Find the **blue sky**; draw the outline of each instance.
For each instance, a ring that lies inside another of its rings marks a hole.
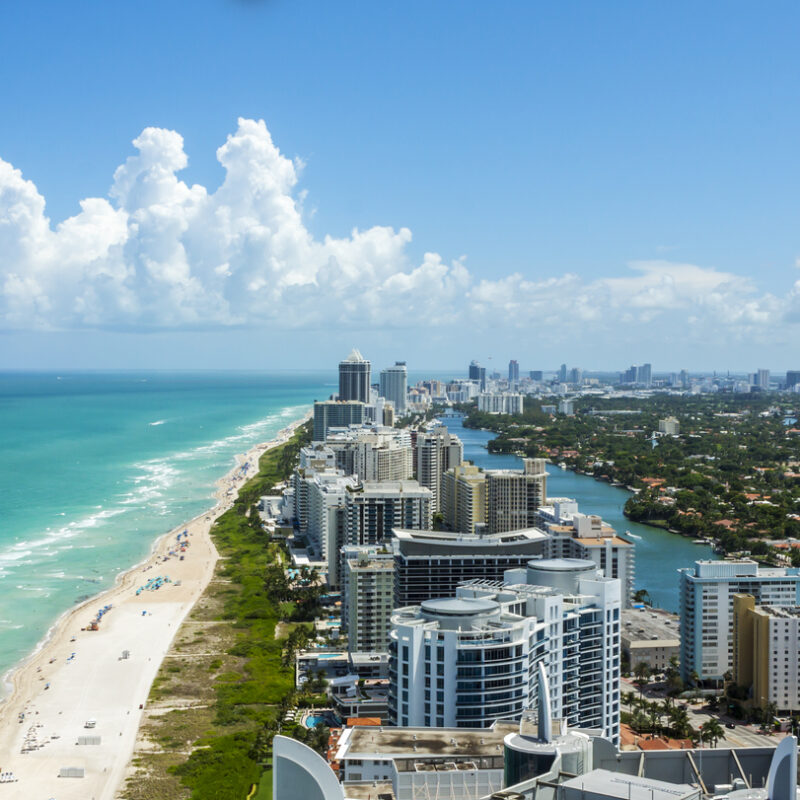
[[[568,363],[611,369],[650,359],[656,368],[791,369],[800,329],[798,147],[800,139],[799,6],[789,3],[637,3],[290,2],[286,0],[197,0],[191,3],[32,2],[0,9],[0,160],[0,360],[0,367],[172,366],[327,366],[355,343],[376,361],[405,357],[419,366],[453,366],[471,358],[519,359],[524,369]],[[117,186],[114,172],[138,151],[131,143],[148,127],[164,130],[146,138],[147,156],[127,166]],[[208,222],[232,217],[254,221],[246,232]],[[214,153],[230,135],[232,156],[226,173]],[[76,230],[58,233],[56,226],[71,216]],[[263,184],[230,176],[262,173]],[[241,126],[237,119],[264,121],[264,128]],[[87,211],[79,201],[104,198]]]

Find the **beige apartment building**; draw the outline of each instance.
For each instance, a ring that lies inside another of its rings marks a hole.
[[[486,474],[476,466],[466,462],[447,471],[443,478],[442,512],[446,526],[451,530],[463,533],[476,534],[476,526],[485,527],[487,516],[486,487]]]

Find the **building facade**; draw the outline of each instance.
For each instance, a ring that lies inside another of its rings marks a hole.
[[[384,482],[365,482],[347,492],[345,500],[346,529],[345,543],[354,546],[377,544],[391,540],[393,529],[408,529],[412,530],[429,529],[432,524],[432,492],[415,481],[388,481]]]
[[[754,595],[734,595],[733,683],[752,689],[752,704],[763,709],[772,703],[780,714],[792,714],[800,709],[800,606],[779,607],[766,605],[757,605]]]
[[[416,531],[396,529],[394,542],[395,582],[394,602],[396,607],[415,605],[432,598],[454,596],[459,584],[466,580],[480,579],[500,582],[507,570],[525,566],[530,560],[543,554],[547,544],[546,535],[535,529],[522,530],[498,534],[476,535],[425,530]]]
[[[494,414],[519,414],[523,413],[524,405],[524,394],[509,392],[505,393],[482,393],[477,396],[477,406],[479,411]]]
[[[334,586],[338,585],[338,551],[345,542],[345,512],[347,495],[357,486],[357,480],[352,476],[346,476],[338,472],[317,472],[306,482],[307,488],[308,517],[305,531],[310,558],[315,561],[325,562],[327,566],[329,583]]]
[[[314,405],[313,442],[324,442],[330,428],[335,428],[347,427],[351,425],[362,425],[365,420],[365,404],[360,401],[316,401]]]
[[[751,594],[759,604],[782,607],[790,607],[800,605],[800,568],[760,568],[754,560],[726,561],[697,561],[693,567],[680,570],[681,672],[684,681],[690,681],[695,673],[701,681],[722,681],[726,673],[733,668],[733,604],[735,594]]]
[[[659,432],[668,435],[678,435],[680,432],[680,424],[677,418],[672,416],[659,420]]]
[[[415,446],[415,472],[416,478],[420,485],[429,489],[432,496],[432,507],[433,513],[439,513],[441,509],[441,502],[443,477],[447,470],[459,465],[463,462],[463,444],[457,436],[450,434],[446,427],[440,425],[428,430],[417,434]]]
[[[360,652],[383,652],[387,651],[390,619],[393,608],[394,575],[394,562],[391,552],[374,548],[358,548],[356,553],[352,548],[343,548],[347,552],[344,559],[342,587],[342,615],[347,621],[348,649],[351,653]]]
[[[509,571],[506,583],[476,582],[461,585],[455,598],[436,599],[394,611],[390,636],[390,717],[395,724],[446,727],[487,728],[500,719],[520,719],[524,710],[535,706],[539,695],[540,663],[547,674],[553,717],[567,720],[570,726],[597,728],[613,742],[619,739],[620,610],[618,581],[602,577],[593,563],[570,560],[531,561],[527,568]]]
[[[443,477],[443,486],[441,508],[445,524],[451,530],[463,533],[473,534],[485,527],[487,518],[486,485],[486,474],[479,468],[466,462],[448,470]]]
[[[396,429],[381,425],[367,426],[352,426],[348,428],[330,428],[324,444],[334,452],[336,466],[347,474],[353,474],[363,481],[394,481],[411,479],[413,474],[413,452],[410,433],[406,430]]]
[[[490,533],[498,533],[506,531],[535,527],[538,508],[546,502],[546,463],[544,459],[531,459],[525,458],[523,470],[486,470],[487,490],[487,525]]]
[[[404,414],[407,407],[407,369],[406,362],[397,361],[393,367],[389,367],[380,373],[380,396],[392,402],[394,408],[398,415]]]
[[[364,358],[355,347],[344,361],[339,363],[339,389],[338,400],[343,401],[356,401],[366,404],[370,403],[370,375],[371,371],[370,362]]]
[[[621,581],[623,609],[630,607],[634,591],[635,577],[635,542],[620,535],[597,515],[587,515],[579,512],[577,502],[569,498],[551,498],[546,506],[541,506],[537,512],[537,525],[549,535],[545,557],[554,558],[580,558],[594,561],[606,577],[617,578]]]

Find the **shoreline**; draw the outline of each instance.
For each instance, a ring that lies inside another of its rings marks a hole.
[[[2,676],[7,693],[0,701],[0,751],[3,755],[3,772],[11,772],[32,796],[52,796],[58,786],[58,798],[89,798],[111,800],[118,793],[133,749],[150,686],[185,617],[189,614],[212,578],[218,555],[210,532],[215,521],[233,506],[243,485],[258,473],[258,462],[264,452],[284,444],[309,417],[309,412],[280,430],[270,441],[257,444],[235,458],[235,465],[215,483],[213,506],[156,538],[146,558],[116,575],[114,584],[61,614],[32,652]],[[56,780],[62,767],[79,767],[86,773],[83,779],[64,782]],[[95,609],[109,605],[110,609],[100,620],[98,630],[88,630]],[[98,736],[99,743],[76,745],[77,736]],[[146,588],[148,581],[158,577],[159,589]],[[92,731],[83,729],[89,719],[97,719]]]

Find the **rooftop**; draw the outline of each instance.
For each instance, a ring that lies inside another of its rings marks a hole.
[[[629,800],[673,800],[685,797],[699,796],[699,789],[688,784],[668,784],[662,781],[627,775],[602,769],[595,769],[590,772],[563,782],[563,786],[575,790]]]
[[[381,782],[369,781],[367,782],[345,782],[342,784],[344,791],[344,795],[347,800],[394,800],[395,796],[393,790],[392,782]]]
[[[625,609],[622,613],[621,637],[628,642],[639,641],[673,641],[677,643],[680,639],[678,615],[672,615],[651,610]]]
[[[431,495],[430,490],[426,487],[421,486],[416,480],[399,480],[395,481],[366,481],[362,483],[358,494],[379,496],[394,495],[400,493]]]
[[[390,559],[385,559],[371,558],[365,561],[357,558],[350,558],[347,562],[351,569],[355,569],[375,571],[375,570],[390,571],[394,571],[394,561]]]
[[[800,618],[800,607],[779,607],[768,605],[758,607],[770,616],[775,617],[779,617],[787,619]]]
[[[499,604],[493,601],[469,598],[464,599],[458,598],[428,599],[421,604],[421,612],[439,616],[456,616],[493,613],[499,609]]]
[[[341,737],[338,758],[354,758],[365,753],[386,756],[413,757],[439,756],[452,758],[465,756],[476,757],[502,754],[504,737],[519,730],[519,722],[497,722],[491,729],[435,728],[353,727]]]
[[[576,538],[576,541],[587,546],[603,546],[608,543],[610,543],[615,546],[630,547],[634,547],[633,543],[616,535],[611,536],[597,537],[586,537]]]
[[[343,363],[346,362],[364,362],[365,360],[358,349],[354,347]]]

